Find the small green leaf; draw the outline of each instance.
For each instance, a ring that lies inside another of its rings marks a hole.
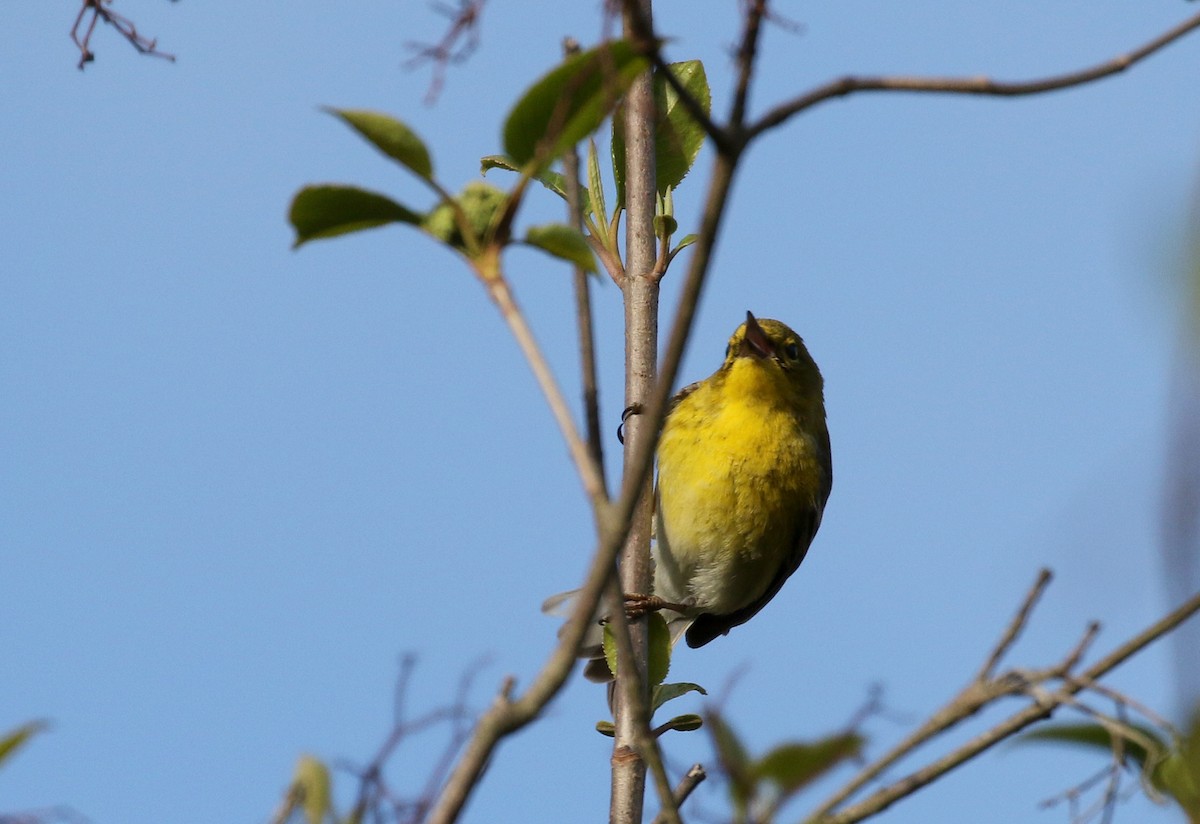
[[[11,731],[0,738],[0,763],[2,763],[24,745],[32,736],[47,729],[49,725],[46,721],[37,720],[22,725]]]
[[[577,266],[590,273],[598,272],[592,251],[583,234],[572,227],[564,224],[552,223],[528,228],[524,242]]]
[[[523,167],[533,162],[536,171],[545,168],[566,150],[596,130],[613,109],[635,79],[647,66],[646,59],[637,55],[629,42],[620,39],[570,57],[534,84],[521,98],[508,115],[503,130],[503,143],[506,154]]]
[[[351,186],[335,185],[305,186],[294,198],[289,211],[289,219],[296,233],[293,249],[312,240],[327,238],[397,222],[419,225],[424,217],[383,195]]]
[[[683,682],[670,684],[659,684],[652,689],[652,703],[651,712],[656,711],[666,703],[690,692],[697,692],[703,695],[708,695],[702,686],[694,683]]]
[[[294,776],[293,785],[303,806],[308,824],[321,824],[330,810],[330,776],[327,767],[319,760],[309,755],[304,755],[299,759]]]
[[[695,243],[698,239],[698,235],[694,234],[689,234],[682,238],[671,252],[672,257],[685,248]]]
[[[595,726],[597,732],[610,738],[615,737],[615,726],[613,722],[609,721],[598,721]]]
[[[659,685],[664,681],[669,671],[671,654],[671,642],[670,633],[665,619],[660,612],[653,612],[648,617],[648,672],[649,682],[652,687]]]
[[[610,672],[616,677],[617,672],[617,651],[615,637],[611,629],[611,625],[606,623],[603,628],[603,649],[605,660]]]
[[[656,73],[654,81],[654,93],[657,112],[655,135],[656,190],[660,193],[677,186],[691,169],[706,136],[702,127],[680,101],[679,95],[660,73]],[[698,59],[671,64],[670,70],[706,113],[710,111],[711,95],[702,63]],[[618,201],[624,204],[626,155],[624,129],[624,111],[622,106],[614,114],[612,125],[612,154]]]
[[[753,769],[756,776],[769,780],[776,784],[785,797],[794,793],[815,780],[842,762],[860,756],[865,740],[857,733],[843,733],[809,743],[789,743],[774,748],[759,760]]]
[[[431,180],[433,173],[431,158],[423,141],[405,124],[387,115],[365,110],[346,110],[324,107],[325,111],[341,119],[387,156],[395,160],[425,180]]]
[[[665,215],[657,215],[653,220],[653,227],[656,237],[666,240],[678,230],[678,222],[672,217]]]
[[[704,724],[702,717],[696,714],[684,714],[672,718],[663,724],[658,728],[660,735],[668,730],[673,730],[681,732],[693,731],[701,728]]]

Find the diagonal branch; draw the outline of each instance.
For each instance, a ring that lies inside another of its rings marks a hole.
[[[772,109],[746,130],[746,138],[750,139],[785,122],[793,116],[824,101],[863,91],[892,91],[959,94],[993,96],[1026,96],[1082,85],[1123,71],[1200,27],[1200,13],[1189,18],[1138,48],[1088,68],[1034,80],[1010,82],[998,81],[985,77],[867,76],[845,76],[818,87]]]

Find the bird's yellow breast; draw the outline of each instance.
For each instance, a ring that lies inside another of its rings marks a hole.
[[[816,442],[811,431],[816,422],[805,418],[806,411],[821,415],[820,426],[824,427],[823,410],[808,410],[797,404],[794,389],[776,364],[758,359],[735,359],[728,369],[700,384],[680,401],[664,424],[658,452],[659,549],[673,581],[663,585],[689,591],[670,594],[691,598],[704,612],[729,613],[758,598],[795,547],[799,518],[817,506],[822,471]]]

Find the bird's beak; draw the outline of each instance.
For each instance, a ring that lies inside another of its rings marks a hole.
[[[755,319],[752,313],[747,310],[746,329],[738,351],[738,356],[751,356],[763,358],[774,358],[777,354],[772,343]]]

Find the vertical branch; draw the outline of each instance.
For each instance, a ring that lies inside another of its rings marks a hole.
[[[656,257],[656,240],[653,229],[655,204],[654,103],[651,71],[645,72],[633,85],[626,98],[625,142],[626,146],[626,279],[623,285],[626,333],[625,365],[626,369],[625,405],[645,405],[654,389],[657,363],[658,279],[653,273]],[[612,795],[610,821],[636,823],[642,820],[646,766],[636,747],[638,736],[637,725],[646,723],[633,708],[649,702],[645,678],[647,646],[645,619],[631,625],[631,637],[636,666],[619,670],[614,709],[616,727],[612,763]],[[624,592],[651,592],[650,533],[653,506],[649,483],[643,485],[620,560],[621,582]],[[649,448],[656,434],[635,416],[626,425],[625,454],[627,472],[631,456]],[[649,21],[652,13],[652,0],[629,0],[638,9],[624,12],[626,36],[633,36],[633,15]],[[624,604],[613,604],[613,611],[622,609]]]

